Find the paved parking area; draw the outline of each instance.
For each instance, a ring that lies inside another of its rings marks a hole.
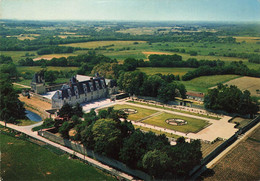
[[[95,100],[91,102],[83,103],[81,105],[83,109],[84,112],[88,112],[92,109],[95,108],[95,109],[111,105],[115,103],[116,102],[109,100],[111,99],[104,98],[102,99]]]

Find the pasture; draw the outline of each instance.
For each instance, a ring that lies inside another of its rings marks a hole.
[[[241,76],[235,75],[215,75],[211,76],[204,76],[198,77],[188,81],[181,81],[185,86],[188,91],[202,92],[205,93],[207,92],[208,88],[215,86],[219,83],[224,83],[231,80],[239,78]]]
[[[111,46],[111,48],[119,48],[125,46],[133,45],[135,43],[133,42],[138,42],[138,44],[145,43],[147,42],[143,41],[91,41],[89,42],[78,43],[64,44],[66,45],[61,44],[60,46],[69,46],[73,47],[90,48],[95,48],[105,46]]]
[[[51,60],[53,58],[57,58],[66,57],[66,58],[70,56],[76,56],[79,54],[75,53],[66,53],[62,54],[51,54],[45,55],[37,56],[37,58],[32,59],[35,61],[37,61],[42,59]]]
[[[23,59],[27,58],[25,56],[26,53],[33,54],[34,54],[34,56],[30,56],[30,58],[35,58],[37,55],[36,51],[0,51],[1,56],[2,55],[9,56],[12,58],[15,63],[19,62],[17,61],[23,58]]]
[[[253,43],[260,42],[260,37],[248,37],[238,36],[233,37],[237,39],[236,40],[237,42],[241,42],[245,41],[247,43]]]
[[[167,113],[163,113],[156,116],[154,116],[143,121],[143,123],[161,127],[173,130],[185,133],[195,133],[206,127],[208,124],[208,122],[204,120],[196,119],[178,115]],[[167,123],[166,122],[167,119],[171,119],[169,118],[176,118],[181,119],[187,121],[187,123],[186,125],[174,126],[176,125],[171,125]]]
[[[260,176],[259,168],[260,168],[260,128],[258,125],[258,128],[245,140],[241,142],[227,154],[223,157],[216,163],[212,169],[212,174],[207,174],[207,170],[201,177],[202,179],[206,181],[219,180],[228,180],[232,181],[241,180],[259,180]]]
[[[114,178],[107,174],[89,165],[87,165],[77,160],[68,159],[68,155],[64,154],[63,155],[59,155],[45,148],[29,142],[9,136],[0,133],[1,143],[1,178],[4,180],[83,180],[87,178],[90,180],[115,180]]]
[[[27,72],[34,73],[39,71],[43,69],[42,67],[38,66],[18,66],[17,68],[18,72],[23,73],[23,72]],[[72,71],[70,70],[74,71],[78,70],[78,67],[59,67],[53,66],[50,66],[46,67],[48,71]]]
[[[236,85],[239,89],[243,91],[246,90],[250,91],[251,95],[254,96],[260,97],[260,78],[251,77],[243,76],[245,77],[236,78],[238,79],[231,80],[227,82],[225,82],[225,84],[230,85]],[[259,90],[258,92],[256,91]]]
[[[170,74],[183,76],[185,74],[189,71],[195,70],[195,68],[178,68],[172,67],[174,68],[166,67],[140,67],[136,70],[140,70],[140,71],[145,73],[149,75],[152,75],[160,73],[164,75]]]

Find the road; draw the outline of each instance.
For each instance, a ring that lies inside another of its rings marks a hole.
[[[26,88],[30,88],[32,87],[28,86],[22,84],[16,83],[12,83],[15,85],[16,85]]]
[[[133,180],[135,179],[131,176],[115,169],[107,165],[103,164],[102,163],[91,158],[83,155],[83,154],[78,153],[73,150],[58,144],[51,141],[38,135],[37,132],[32,132],[31,128],[42,124],[42,122],[40,122],[38,123],[33,125],[27,126],[19,126],[8,123],[7,122],[7,127],[11,128],[18,131],[28,135],[39,140],[49,144],[66,152],[70,154],[73,154],[78,157],[86,161],[90,164],[98,168],[100,168],[106,170],[111,173],[115,173],[121,177],[122,177],[128,180]],[[6,124],[2,121],[0,121],[0,124],[2,125]]]

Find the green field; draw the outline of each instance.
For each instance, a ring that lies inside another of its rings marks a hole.
[[[13,57],[11,58],[15,61],[13,62],[19,62],[17,61],[23,58],[23,59],[27,58],[25,56],[26,53],[33,54],[36,56],[30,56],[30,58],[35,58],[37,55],[36,51],[0,51],[0,54],[3,55]]]
[[[4,180],[63,180],[115,180],[114,178],[91,166],[84,164],[78,160],[74,160],[68,159],[68,155],[58,155],[46,149],[35,144],[6,135],[0,134],[1,142],[1,178]]]
[[[169,74],[179,75],[181,76],[185,74],[189,71],[195,70],[195,68],[176,68],[160,67],[139,67],[138,70],[140,70],[140,71],[145,73],[149,75],[151,75],[155,74],[160,73],[164,75]]]
[[[39,71],[43,69],[42,67],[38,66],[17,66],[17,68],[18,72],[22,73],[23,72],[27,72],[34,73]],[[60,70],[65,71],[71,71],[71,70],[73,71],[78,70],[78,67],[59,67],[53,66],[49,66],[47,67],[46,67],[48,71],[62,71]]]
[[[162,114],[149,118],[143,121],[143,123],[144,123],[161,127],[177,131],[185,133],[191,133],[189,132],[195,133],[199,131],[208,125],[207,121],[203,120],[186,117],[168,113],[162,113]],[[178,126],[170,125],[164,121],[170,118],[176,118],[181,119],[187,121],[187,124],[185,125]]]
[[[145,41],[91,41],[91,42],[75,43],[68,44],[64,45],[63,44],[59,46],[69,46],[73,47],[90,48],[95,48],[104,46],[115,45],[108,48],[120,48],[124,46],[125,46],[133,45],[134,43],[135,42],[142,43],[146,43]]]
[[[193,91],[206,93],[208,89],[209,88],[215,86],[219,83],[224,83],[229,81],[233,79],[241,77],[242,76],[234,75],[216,75],[212,76],[203,76],[196,78],[193,79],[189,81],[181,81],[185,86],[188,91]]]
[[[118,104],[113,106],[115,108],[113,109],[120,110],[118,109],[128,108],[137,110],[137,113],[135,114],[130,114],[128,117],[129,120],[138,121],[138,120],[150,115],[151,115],[157,112],[157,111],[149,109],[142,108],[134,106],[128,105],[122,105]]]

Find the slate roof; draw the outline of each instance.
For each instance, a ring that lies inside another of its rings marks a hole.
[[[105,89],[107,86],[104,78],[93,78],[95,79],[80,82],[76,82],[72,83],[71,81],[70,86],[69,84],[68,88],[61,89],[62,97],[61,97],[62,99],[70,97],[69,96],[69,89],[71,93],[71,96],[75,96],[76,92],[75,94],[75,88],[79,89],[78,90],[78,94],[80,94],[78,95],[85,94],[84,87],[83,85],[85,84],[87,89],[87,92],[91,92],[90,85],[91,81],[93,84],[93,91],[96,91],[97,89],[97,83],[100,90],[101,88],[103,89],[101,82],[101,80],[103,80],[105,85]]]

